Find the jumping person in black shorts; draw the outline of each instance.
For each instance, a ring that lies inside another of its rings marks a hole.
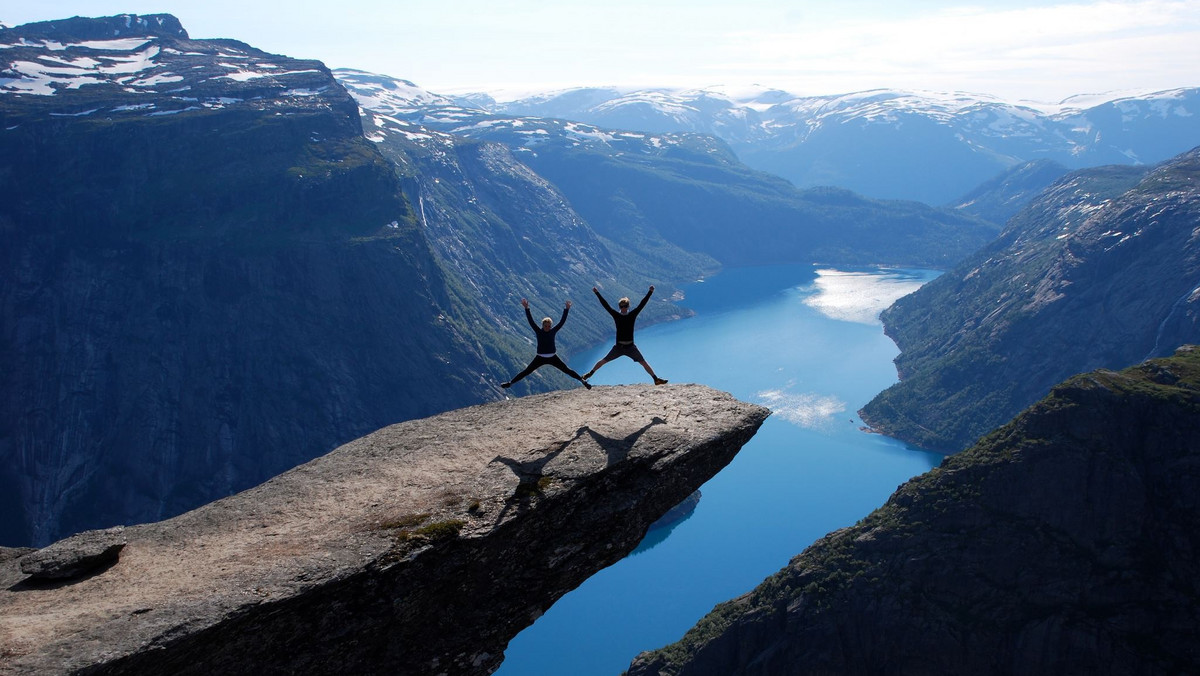
[[[562,316],[558,324],[552,327],[552,321],[549,317],[543,318],[541,328],[533,320],[527,299],[522,298],[521,302],[528,322],[535,332],[537,339],[537,352],[535,357],[526,368],[510,380],[501,384],[501,388],[507,388],[524,378],[543,365],[551,365],[575,379],[580,380],[587,389],[591,389],[591,385],[584,380],[579,374],[568,367],[556,354],[555,335],[565,322],[571,305],[571,301],[566,301]]]
[[[655,286],[651,285],[646,295],[634,310],[629,310],[630,301],[626,296],[618,301],[620,312],[613,310],[600,293],[597,288],[593,286],[593,291],[606,311],[613,317],[616,329],[615,344],[605,357],[598,361],[592,369],[582,377],[585,381],[606,363],[621,356],[627,356],[640,364],[652,378],[656,385],[667,384],[667,380],[658,377],[637,348],[633,339],[635,322],[638,314],[646,304],[654,291]]]

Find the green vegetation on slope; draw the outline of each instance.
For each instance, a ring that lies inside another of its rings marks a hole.
[[[676,644],[638,657],[629,673],[679,676],[790,673],[867,674],[914,669],[936,673],[1190,673],[1200,665],[1191,637],[1200,596],[1194,550],[1200,543],[1196,438],[1200,438],[1200,350],[1188,346],[1170,358],[1155,360],[1119,372],[1097,371],[1070,378],[1022,415],[931,471],[902,485],[886,504],[854,526],[828,534],[747,595],[717,607]]]
[[[1190,295],[1200,274],[1192,231],[1200,215],[1200,191],[1193,179],[1200,156],[1194,151],[1158,168],[1106,167],[1068,174],[1013,219],[998,239],[917,292],[898,301],[881,315],[887,332],[902,350],[896,361],[901,381],[876,397],[860,413],[875,428],[925,448],[955,453],[1045,394],[1053,384],[1073,374],[1096,368],[1120,368],[1200,338]]]

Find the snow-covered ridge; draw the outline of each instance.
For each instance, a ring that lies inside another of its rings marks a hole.
[[[985,180],[1027,160],[1048,160],[1072,169],[1105,164],[1155,164],[1200,142],[1200,88],[1079,95],[1054,104],[1011,100],[967,92],[875,90],[824,96],[800,96],[764,86],[634,89],[591,87],[542,92],[504,101],[498,93],[435,94],[409,82],[353,70],[334,73],[364,108],[398,116],[424,129],[501,142],[516,150],[538,153],[549,147],[603,147],[612,152],[664,153],[687,142],[689,152],[726,152],[758,170],[777,174],[801,187],[835,185],[874,197],[913,199],[937,205],[959,199]]]
[[[334,74],[347,88],[362,107],[388,115],[413,112],[418,109],[433,106],[455,106],[454,101],[448,97],[434,94],[409,81],[351,69],[338,69]]]
[[[1185,103],[1189,95],[1195,98],[1196,88],[1150,91],[1122,91],[1074,96],[1057,103],[1007,100],[984,94],[961,92],[874,90],[822,96],[799,96],[768,87],[734,88],[716,86],[702,89],[675,89],[623,90],[616,88],[561,90],[488,106],[490,112],[520,111],[529,115],[548,108],[561,116],[593,122],[624,117],[656,118],[660,125],[674,121],[679,129],[715,133],[730,140],[762,138],[784,128],[811,128],[831,120],[841,123],[859,120],[876,123],[894,123],[906,116],[918,116],[944,124],[958,124],[977,128],[982,133],[1029,135],[1050,125],[1082,116],[1089,110],[1109,104],[1125,110],[1146,103],[1158,116],[1188,116],[1194,113]],[[745,127],[737,133],[726,128]]]
[[[534,94],[496,104],[497,109],[542,105],[567,99],[585,91],[610,94],[594,105],[609,108],[627,103],[659,102],[668,107],[688,106],[701,99],[723,100],[734,106],[749,108],[761,112],[780,105],[790,108],[850,108],[860,106],[878,106],[885,103],[897,111],[922,112],[935,111],[945,114],[954,114],[982,106],[996,106],[1029,110],[1045,115],[1067,115],[1117,101],[1174,98],[1195,88],[1122,90],[1073,96],[1058,102],[1045,102],[1028,100],[1008,100],[986,94],[967,92],[945,92],[929,90],[897,90],[881,89],[825,95],[797,95],[778,89],[761,86],[731,87],[718,85],[704,88],[670,88],[636,89],[615,87],[566,89]]]
[[[334,75],[365,110],[370,111],[376,130],[367,133],[369,139],[380,143],[389,134],[399,134],[414,142],[436,141],[439,145],[447,143],[447,135],[498,141],[518,150],[535,151],[548,143],[569,147],[603,147],[611,151],[658,152],[682,143],[682,135],[616,130],[592,124],[549,117],[515,115],[491,112],[480,107],[462,104],[462,100],[431,93],[409,81],[352,69],[337,69]]]
[[[23,106],[24,113],[61,117],[83,117],[91,114],[152,116],[221,108],[253,101],[259,108],[271,100],[279,103],[293,100],[301,107],[312,107],[328,91],[344,98],[320,62],[298,60],[268,54],[231,40],[192,41],[172,17],[139,17],[127,15],[96,20],[76,19],[6,29],[0,35],[0,102],[9,97],[32,98],[29,103],[41,102],[38,106]],[[116,31],[117,37],[93,40],[96,34]]]
[[[131,92],[142,91],[158,92],[158,84],[186,79],[173,66],[196,67],[183,58],[179,64],[159,57],[166,55],[217,59],[217,65],[230,71],[214,77],[243,81],[264,77],[279,78],[294,74],[319,73],[317,69],[281,70],[277,64],[255,62],[251,54],[232,48],[221,49],[211,53],[180,51],[176,49],[159,47],[160,38],[127,38],[107,41],[91,41],[69,44],[52,41],[31,41],[23,39],[16,43],[0,44],[0,51],[21,48],[23,58],[11,60],[0,78],[0,93],[26,93],[51,96],[62,90],[76,89],[93,84],[116,84]],[[237,65],[221,61],[242,60]]]

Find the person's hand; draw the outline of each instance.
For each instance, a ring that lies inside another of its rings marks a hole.
[[[652,292],[655,290],[654,284],[649,286],[649,291]]]
[[[568,309],[571,307],[572,303],[570,300],[566,300],[568,301],[565,301],[565,308]]]
[[[593,286],[592,290],[594,293],[598,293],[598,288],[594,286]]]
[[[522,306],[527,309],[529,308],[529,304],[527,300],[528,299],[522,298],[521,301]]]

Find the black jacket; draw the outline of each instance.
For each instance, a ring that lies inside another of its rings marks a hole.
[[[634,329],[636,317],[649,300],[653,292],[649,291],[637,306],[627,313],[623,314],[613,309],[606,301],[597,289],[595,293],[602,305],[613,318],[616,326],[616,341],[622,343],[633,343]]]
[[[568,314],[569,308],[564,308],[561,319],[558,324],[548,330],[543,330],[539,324],[535,322],[529,309],[525,307],[525,314],[528,322],[534,330],[537,337],[537,354],[544,354],[548,355],[556,353],[555,340],[555,335],[565,322]]]

